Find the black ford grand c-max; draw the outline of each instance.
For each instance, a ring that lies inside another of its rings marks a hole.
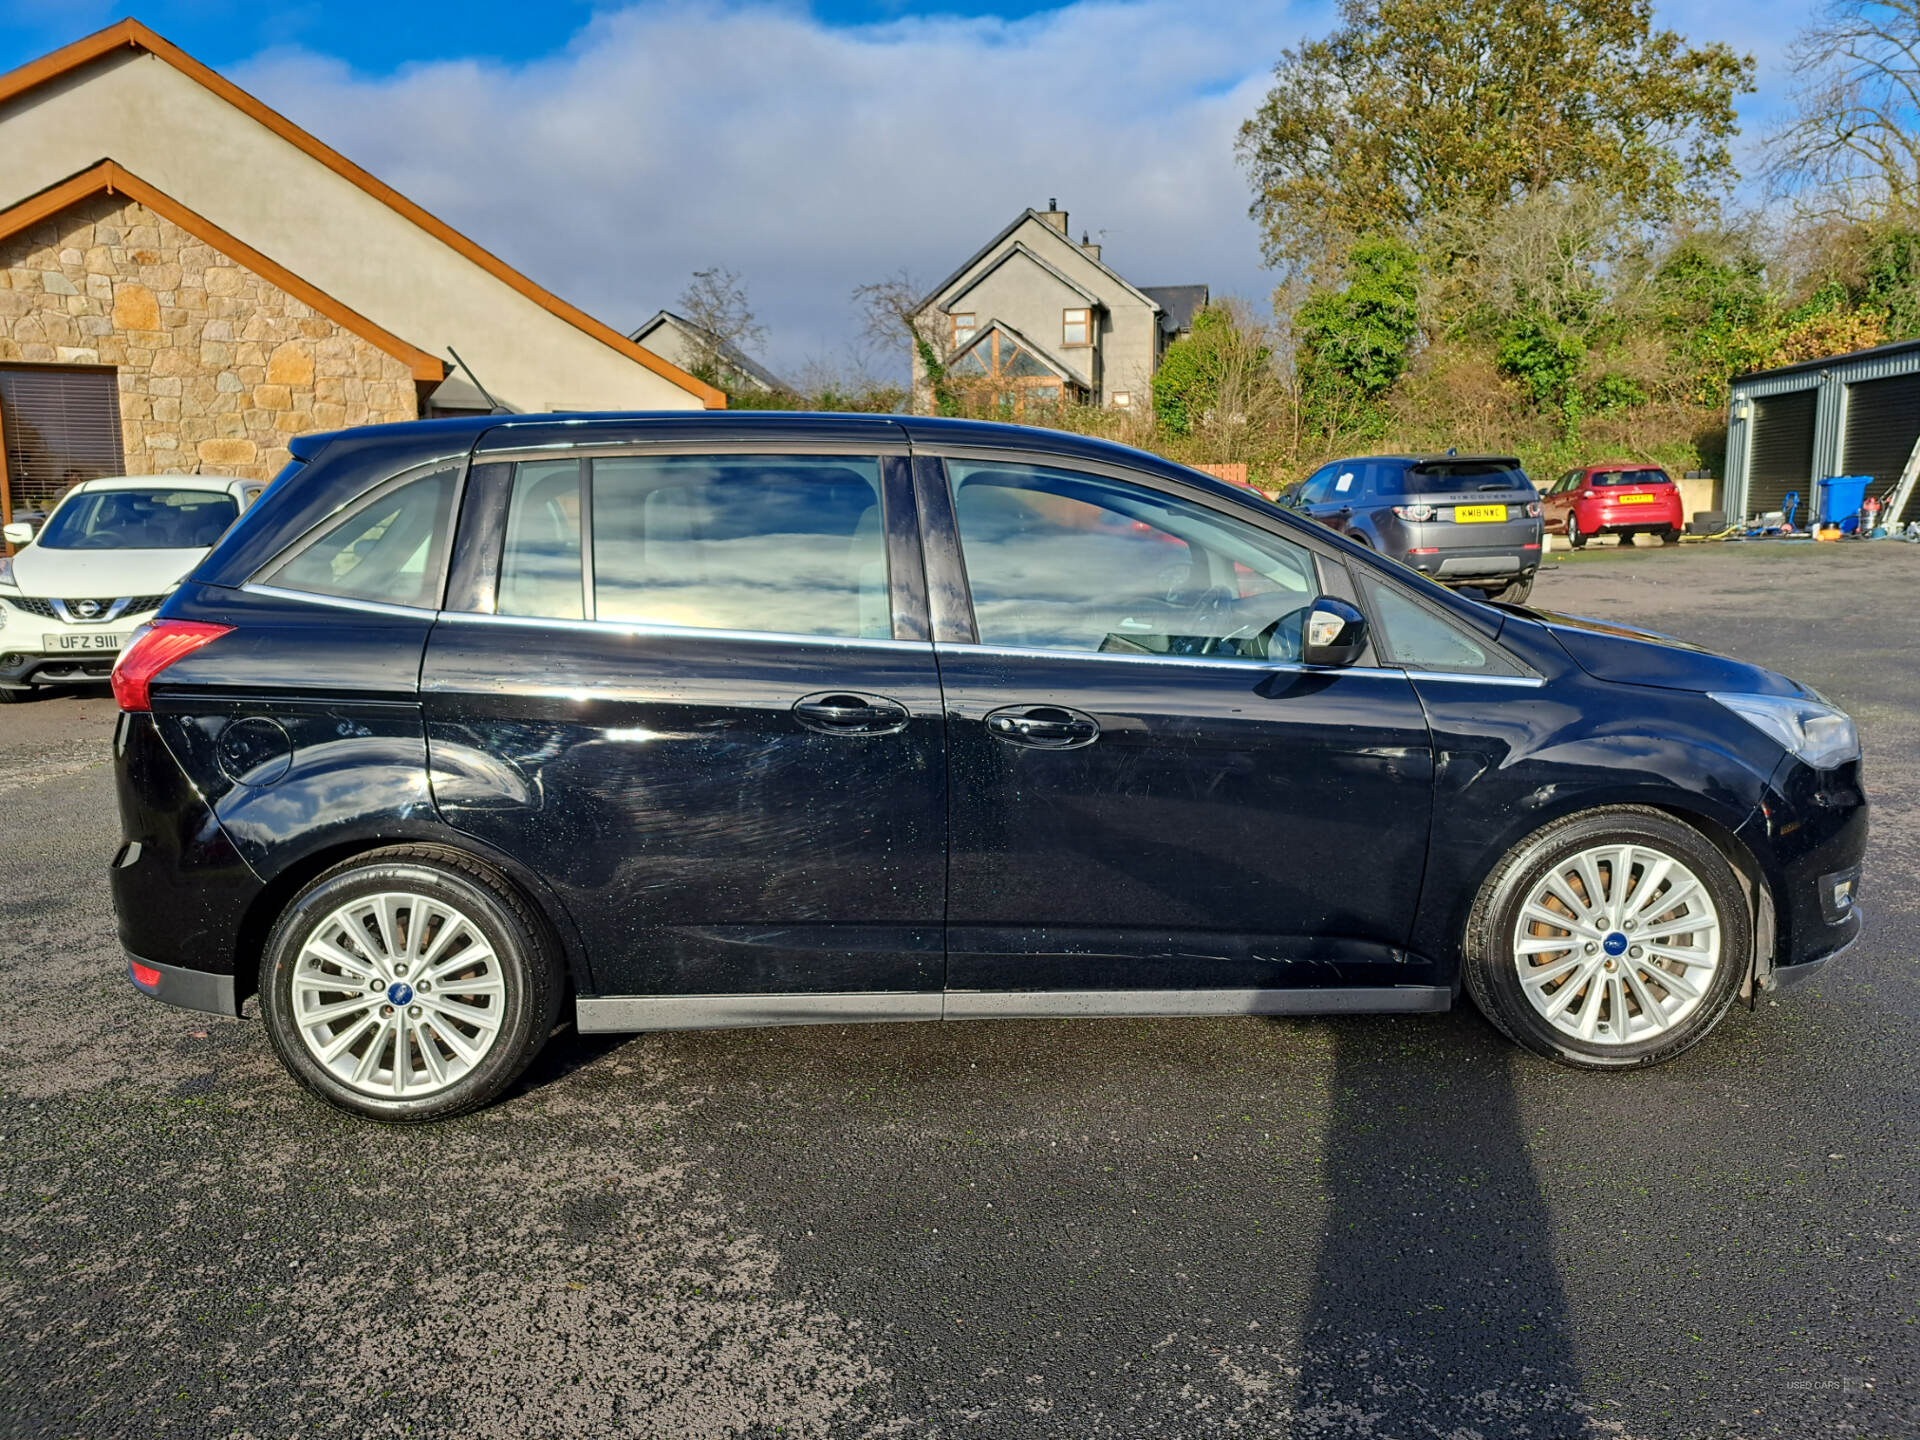
[[[483,1104],[514,1080],[567,1012],[581,1031],[944,1018],[1446,1010],[1464,988],[1493,1023],[1530,1050],[1576,1065],[1622,1068],[1666,1059],[1700,1040],[1739,992],[1804,977],[1851,940],[1867,817],[1853,723],[1814,693],[1772,672],[1639,632],[1466,599],[1257,497],[1140,452],[1052,432],[923,418],[719,415],[485,417],[369,428],[295,441],[295,459],[118,661],[116,759],[124,835],[111,875],[131,983],[163,1001],[233,1015],[253,992],[278,1052],[297,1079],[336,1105],[384,1120],[428,1120]]]

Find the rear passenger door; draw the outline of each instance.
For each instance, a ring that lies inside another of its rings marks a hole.
[[[781,1019],[863,1014],[862,1004],[936,1014],[944,973],[946,765],[937,677],[927,630],[911,482],[902,454],[642,449],[476,456],[447,611],[429,639],[422,677],[435,801],[446,821],[522,861],[550,884],[582,932],[597,994],[632,998],[610,1026],[724,1023],[744,1006]],[[808,1013],[794,991],[825,1003]],[[841,1008],[833,995],[867,998]]]

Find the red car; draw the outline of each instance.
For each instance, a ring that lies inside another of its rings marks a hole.
[[[1566,534],[1573,549],[1582,548],[1590,537],[1607,532],[1618,536],[1626,544],[1638,533],[1657,535],[1667,544],[1677,544],[1684,524],[1683,503],[1678,487],[1664,470],[1629,462],[1605,462],[1565,473],[1543,496],[1546,529]]]

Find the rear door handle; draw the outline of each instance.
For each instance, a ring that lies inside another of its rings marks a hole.
[[[1036,705],[1007,707],[988,713],[985,722],[989,733],[1005,742],[1030,748],[1058,750],[1077,748],[1093,743],[1100,735],[1100,727],[1090,715],[1063,707]]]
[[[802,697],[793,704],[792,712],[803,727],[825,734],[870,736],[896,733],[907,726],[909,715],[904,705],[885,697],[849,692],[820,692]]]

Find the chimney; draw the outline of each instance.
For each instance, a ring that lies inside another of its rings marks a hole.
[[[1101,245],[1097,243],[1092,243],[1087,232],[1083,231],[1082,239],[1079,247],[1094,260],[1099,260],[1101,255]]]
[[[1050,198],[1047,210],[1041,213],[1040,218],[1065,236],[1068,232],[1068,216],[1066,212],[1059,209],[1057,198]]]

